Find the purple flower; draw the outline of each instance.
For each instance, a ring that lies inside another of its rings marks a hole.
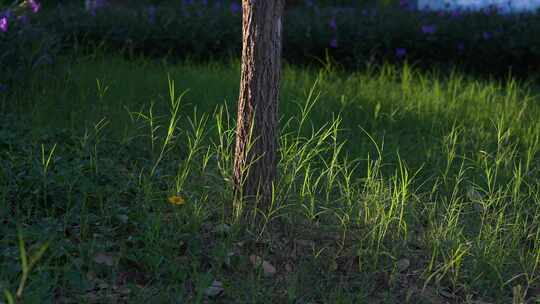
[[[498,11],[498,10],[497,6],[493,5],[488,5],[490,6],[486,7],[483,11],[485,15],[496,15]]]
[[[436,26],[434,25],[423,25],[421,28],[421,29],[424,34],[434,34],[436,31]]]
[[[233,1],[230,5],[230,11],[234,14],[236,14],[240,12],[241,11],[241,7],[238,3],[234,2]]]
[[[201,4],[204,6],[208,6],[208,0],[201,0]]]
[[[150,24],[154,24],[156,20],[156,7],[154,5],[150,5],[148,8],[148,20]]]
[[[459,18],[461,16],[461,12],[458,10],[454,10],[453,12],[452,10],[451,17],[454,18]]]
[[[400,7],[408,7],[409,3],[408,0],[400,0],[399,3]]]
[[[484,40],[488,40],[492,38],[492,34],[489,32],[484,31],[482,35],[482,36]]]
[[[87,0],[89,1],[85,1],[85,7],[88,12],[93,16],[97,15],[96,14],[96,10],[101,7],[105,6],[106,2],[106,0]]]
[[[336,30],[337,30],[337,27],[335,15],[329,22],[329,25],[331,29]]]
[[[334,37],[330,42],[329,44],[331,48],[337,48],[338,46],[338,41],[336,37]]]
[[[106,5],[107,0],[96,0],[94,1],[95,3],[96,8],[98,8],[102,7]]]
[[[18,20],[24,25],[27,25],[28,23],[28,17],[25,15],[20,15],[22,16],[18,16],[17,19]]]
[[[457,45],[457,49],[459,53],[460,51],[460,53],[464,51],[464,44],[463,42],[459,42]]]
[[[41,4],[35,0],[28,0],[28,2],[27,2],[33,13],[37,13],[40,10]]]
[[[314,5],[314,1],[312,0],[305,0],[305,5],[308,7],[313,7]]]
[[[0,93],[2,93],[7,92],[8,88],[7,85],[1,84],[0,85]]]
[[[1,18],[2,17],[10,18],[12,15],[12,11],[9,9],[8,9],[4,11],[0,14]]]
[[[8,30],[8,18],[6,17],[1,17],[0,20],[0,31],[5,32]]]
[[[396,48],[395,52],[395,56],[398,58],[402,58],[406,56],[407,52],[408,51],[404,48]]]

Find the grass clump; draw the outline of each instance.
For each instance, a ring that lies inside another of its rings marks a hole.
[[[234,105],[238,93],[239,64],[171,65],[142,60],[134,64],[119,57],[82,59],[54,71],[55,78],[36,75],[32,86],[3,100],[0,136],[0,244],[0,289],[14,291],[21,274],[19,230],[31,252],[38,252],[46,239],[49,246],[27,281],[23,298],[27,302],[203,302],[206,298],[218,302],[431,303],[442,300],[464,303],[482,300],[503,303],[533,300],[537,293],[540,255],[540,191],[538,159],[540,132],[538,98],[517,82],[479,82],[456,73],[451,75],[421,74],[406,66],[401,70],[388,66],[346,76],[332,70],[313,71],[285,68],[281,102],[280,177],[275,189],[274,204],[265,216],[269,225],[263,227],[252,224],[253,210],[241,203],[233,204],[231,179],[235,128]]]

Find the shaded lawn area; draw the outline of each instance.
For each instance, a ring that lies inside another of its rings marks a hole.
[[[443,75],[420,73],[406,66],[402,68],[389,66],[345,75],[329,68],[318,71],[285,67],[281,101],[280,176],[273,213],[266,215],[270,222],[264,227],[251,223],[253,212],[241,202],[233,203],[230,180],[239,74],[239,64],[172,64],[144,59],[126,61],[120,57],[86,57],[34,75],[28,86],[1,100],[0,141],[0,289],[16,290],[21,271],[17,235],[18,223],[30,254],[48,239],[50,246],[30,277],[23,296],[27,303],[179,302],[312,303],[460,303],[477,300],[505,303],[520,296],[532,299],[539,292],[537,279],[540,256],[540,196],[539,169],[540,129],[538,97],[521,84],[480,81],[459,74]],[[259,256],[275,269],[253,266]],[[181,197],[184,202],[179,205],[168,203],[171,196]]]

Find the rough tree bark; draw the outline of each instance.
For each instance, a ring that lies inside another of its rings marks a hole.
[[[259,195],[258,206],[263,209],[269,205],[272,193],[272,184],[277,178],[278,119],[278,109],[279,87],[281,74],[282,26],[282,20],[285,0],[242,0],[243,16],[243,42],[240,93],[238,103],[235,158],[234,165],[234,181],[237,193],[246,200],[252,200]]]

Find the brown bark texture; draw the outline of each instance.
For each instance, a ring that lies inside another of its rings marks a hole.
[[[277,179],[278,120],[278,102],[281,71],[282,29],[282,20],[284,8],[284,0],[243,0],[242,4],[243,14],[243,44],[240,89],[238,104],[234,173],[235,190],[246,200],[251,200],[259,195],[258,201],[260,208],[265,209],[270,202],[272,193],[272,183]]]

